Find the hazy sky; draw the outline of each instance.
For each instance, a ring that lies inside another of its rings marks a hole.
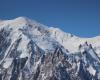
[[[85,37],[93,37],[97,35],[100,35],[100,0],[0,0],[0,19],[12,19],[21,16],[25,16],[40,22],[41,23],[46,25],[58,27],[65,31],[66,32],[74,34],[78,36]]]

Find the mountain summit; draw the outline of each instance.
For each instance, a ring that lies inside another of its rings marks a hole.
[[[50,27],[44,25],[37,22],[33,20],[31,20],[25,17],[18,17],[18,18],[11,20],[4,20],[0,21],[0,80],[100,80],[100,36],[99,36],[92,38],[81,38],[72,34],[64,32],[58,28]]]

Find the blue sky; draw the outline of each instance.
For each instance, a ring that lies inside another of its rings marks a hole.
[[[65,31],[66,32],[74,34],[81,37],[92,37],[100,35],[100,0],[0,0],[0,19],[12,19],[21,16],[25,16],[40,22],[41,23],[49,26],[53,26],[58,27]]]

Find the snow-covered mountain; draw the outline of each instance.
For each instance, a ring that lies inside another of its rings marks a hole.
[[[25,17],[18,17],[18,18],[11,20],[1,20],[0,23],[0,80],[100,80],[100,36],[99,36],[92,38],[81,38],[69,33],[66,33],[59,29],[60,28],[49,27],[32,20],[29,19]]]

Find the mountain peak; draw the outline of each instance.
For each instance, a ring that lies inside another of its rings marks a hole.
[[[30,20],[29,18],[25,17],[18,17],[13,20],[21,21],[25,21]]]
[[[22,23],[29,24],[40,24],[34,20],[30,19],[27,17],[18,17],[12,20],[13,21],[21,23],[20,22]]]
[[[99,38],[80,38],[69,33],[67,33],[63,31],[58,28],[50,27],[48,27],[44,25],[32,20],[25,17],[18,17],[18,18],[11,20],[6,20],[2,22],[0,22],[0,80],[25,80],[71,80],[100,80],[99,75],[100,77],[100,63],[99,54],[97,54],[97,52],[99,53],[100,51],[100,43]],[[79,45],[82,44],[80,47],[80,49],[79,50]],[[89,45],[90,43],[91,45],[91,46]]]
[[[5,28],[9,26],[9,28],[12,28],[13,30],[13,31],[12,35],[21,33],[22,35],[23,33],[28,35],[29,38],[29,36],[33,38],[34,37],[36,37],[32,40],[37,40],[35,41],[39,44],[39,42],[45,45],[46,45],[45,49],[46,47],[47,49],[47,45],[51,46],[50,45],[54,44],[54,42],[56,42],[63,46],[64,48],[69,50],[71,52],[77,52],[78,50],[79,45],[82,44],[87,41],[90,45],[91,43],[94,49],[95,48],[96,51],[99,55],[100,51],[100,40],[99,42],[100,38],[99,36],[94,38],[81,38],[69,33],[67,33],[58,28],[53,27],[49,27],[42,24],[34,20],[32,20],[26,17],[19,17],[11,20],[7,20],[0,22],[0,28],[4,28],[5,26]],[[41,47],[45,47],[44,46],[40,45]],[[51,47],[48,47],[48,49],[49,48]],[[42,41],[44,42],[41,42]]]

